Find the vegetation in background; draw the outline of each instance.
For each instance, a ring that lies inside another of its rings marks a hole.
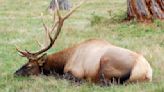
[[[109,87],[101,87],[97,85],[89,83],[85,83],[79,86],[70,83],[66,80],[62,80],[56,79],[52,76],[43,76],[21,77],[14,77],[13,73],[24,64],[27,62],[26,59],[19,56],[15,49],[15,44],[22,48],[30,50],[36,50],[40,48],[36,45],[35,38],[39,39],[40,43],[44,41],[44,29],[41,22],[42,18],[43,18],[47,25],[51,26],[52,22],[52,18],[53,14],[49,14],[48,12],[45,12],[49,4],[50,0],[0,0],[0,63],[0,92],[78,92],[76,91],[83,92],[140,92],[164,92],[164,59],[163,55],[164,51],[164,23],[158,20],[154,20],[154,22],[149,24],[138,23],[134,20],[127,22],[121,21],[127,16],[125,15],[126,9],[126,0],[114,0],[116,1],[108,0],[89,0],[84,4],[65,22],[64,27],[53,49],[48,52],[49,54],[58,51],[76,44],[88,39],[94,38],[98,38],[106,40],[115,45],[126,48],[130,49],[139,53],[143,54],[150,63],[153,69],[153,81],[150,83],[140,83],[125,85],[113,85]],[[78,0],[72,0],[72,2],[78,3]],[[62,12],[65,13],[65,11]]]

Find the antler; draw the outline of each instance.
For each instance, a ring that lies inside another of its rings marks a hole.
[[[29,58],[33,56],[34,57],[39,55],[43,53],[44,52],[45,52],[52,47],[59,35],[61,31],[64,21],[68,18],[69,18],[69,17],[76,9],[80,7],[80,6],[85,0],[80,3],[76,6],[68,13],[63,17],[62,17],[60,13],[58,4],[57,0],[55,0],[56,5],[56,9],[58,10],[56,10],[58,18],[58,21],[54,22],[54,24],[50,32],[48,31],[47,27],[43,22],[43,25],[45,29],[45,30],[47,33],[50,41],[49,45],[48,45],[42,49],[36,52],[33,52],[33,53],[26,50],[25,51],[19,50],[17,47],[16,50],[20,53],[21,53],[23,57],[25,57]],[[50,33],[55,30],[56,32],[53,37],[51,37]],[[55,29],[56,27],[56,31]]]

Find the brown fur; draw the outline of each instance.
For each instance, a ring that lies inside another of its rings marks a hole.
[[[101,75],[100,73],[104,74],[105,78],[105,79],[110,80],[113,78],[122,78],[123,81],[127,81],[129,80],[131,82],[141,80],[151,79],[152,75],[152,71],[150,66],[148,62],[140,55],[132,51],[112,45],[106,41],[97,39],[91,39],[93,40],[88,40],[74,46],[70,48],[68,48],[53,54],[47,56],[42,66],[39,66],[43,69],[43,73],[47,75],[54,71],[60,74],[69,73],[75,77],[79,79],[84,79],[97,83],[100,81],[99,76]]]

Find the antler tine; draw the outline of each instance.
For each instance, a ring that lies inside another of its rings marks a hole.
[[[45,31],[46,35],[45,33],[45,41],[44,45],[47,45],[48,43],[48,37],[46,36],[49,36],[49,30],[45,23],[44,22],[43,20],[43,24]]]
[[[81,6],[86,0],[81,1],[76,7],[75,7],[71,10],[70,11],[70,12],[66,14],[63,18],[61,16],[59,11],[59,7],[57,3],[57,13],[59,17],[60,15],[60,19],[61,18],[64,20],[68,18],[74,11],[75,13],[75,10]],[[55,23],[53,26],[51,31],[49,32],[52,33],[54,31],[59,22],[59,20],[56,22]],[[56,1],[57,0],[55,0],[55,1]]]
[[[54,31],[59,22],[58,20],[53,26],[51,31],[49,32],[52,33]]]
[[[20,54],[20,56],[25,57],[29,58],[27,57],[29,57],[29,53],[27,51],[23,51],[17,48],[19,47],[15,45],[16,49]]]
[[[50,44],[51,45],[52,43],[52,46],[54,42],[55,42],[59,35],[61,31],[61,29],[63,25],[64,20],[68,18],[69,18],[70,15],[74,12],[75,12],[76,9],[80,7],[81,4],[85,2],[85,0],[81,2],[79,2],[81,3],[76,6],[68,13],[62,18],[60,13],[58,4],[57,0],[55,0],[57,8],[58,21],[55,23],[54,27],[52,28],[54,28],[58,25],[56,32],[53,39],[52,40]],[[53,31],[54,29],[51,30]]]
[[[52,47],[58,37],[60,33],[65,19],[67,19],[79,6],[80,8],[80,6],[85,0],[78,5],[74,8],[67,14],[66,13],[65,17],[62,18],[61,14],[60,13],[58,4],[57,0],[55,0],[57,10],[56,13],[57,11],[58,20],[56,23],[55,21],[52,31],[55,30],[56,27],[56,32],[52,38],[49,31],[47,31],[48,33],[48,37],[49,35],[50,42],[48,46],[42,49],[41,50],[34,53],[30,53],[35,56],[36,56],[46,51]],[[45,30],[47,30],[46,28]]]
[[[55,0],[56,7],[58,18],[61,19],[62,18],[60,12],[58,2],[59,1]]]
[[[48,32],[48,36],[50,40],[51,43],[53,40],[53,39],[50,34],[50,32]]]
[[[67,19],[74,11],[75,13],[75,10],[81,6],[86,0],[84,0],[82,1],[69,12],[63,17],[63,20]]]
[[[55,0],[55,2],[57,10],[58,20],[55,24],[53,28],[53,30],[54,30],[56,26],[58,25],[57,30],[58,32],[57,31],[54,37],[55,38],[52,38],[49,32],[50,31],[46,31],[48,32],[48,35],[50,40],[50,44],[46,47],[37,52],[33,53],[34,55],[38,55],[46,51],[53,46],[54,43],[57,38],[57,37],[59,34],[61,30],[62,25],[61,25],[59,25],[57,24],[60,24],[61,21],[62,19],[59,9],[58,3],[57,0]],[[64,23],[61,23],[62,24]],[[46,29],[45,28],[45,30],[46,30]]]
[[[49,32],[53,32],[61,19],[62,19],[62,17],[60,13],[58,2],[59,1],[55,0],[56,8],[56,9],[54,13],[54,19],[55,19],[55,13],[57,13],[58,19],[58,21],[54,23],[54,24],[51,31]],[[55,20],[54,20],[54,21],[55,21]]]
[[[41,44],[37,38],[38,37],[35,37],[35,41],[41,49],[42,48],[45,47],[43,46],[45,45]],[[42,18],[42,20],[43,26],[45,30],[47,36],[48,32],[48,28],[45,24],[43,20]],[[25,50],[28,52],[30,51]],[[47,37],[46,36],[46,38],[47,38]],[[46,39],[46,41],[47,41],[47,40]],[[45,44],[45,43],[44,42],[44,44]]]
[[[48,28],[42,19],[43,26],[46,32],[48,31]]]
[[[35,40],[39,47],[42,48],[43,46],[37,39]]]

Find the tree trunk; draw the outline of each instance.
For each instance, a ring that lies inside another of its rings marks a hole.
[[[152,21],[150,20],[155,19],[157,18],[163,20],[164,20],[164,0],[127,0],[127,5],[128,3],[127,8],[127,14],[128,20],[135,19],[137,19],[139,21]]]
[[[69,10],[71,8],[71,4],[69,0],[58,0],[59,9],[64,10]],[[49,9],[50,11],[54,11],[56,9],[55,0],[53,0],[50,2]]]

